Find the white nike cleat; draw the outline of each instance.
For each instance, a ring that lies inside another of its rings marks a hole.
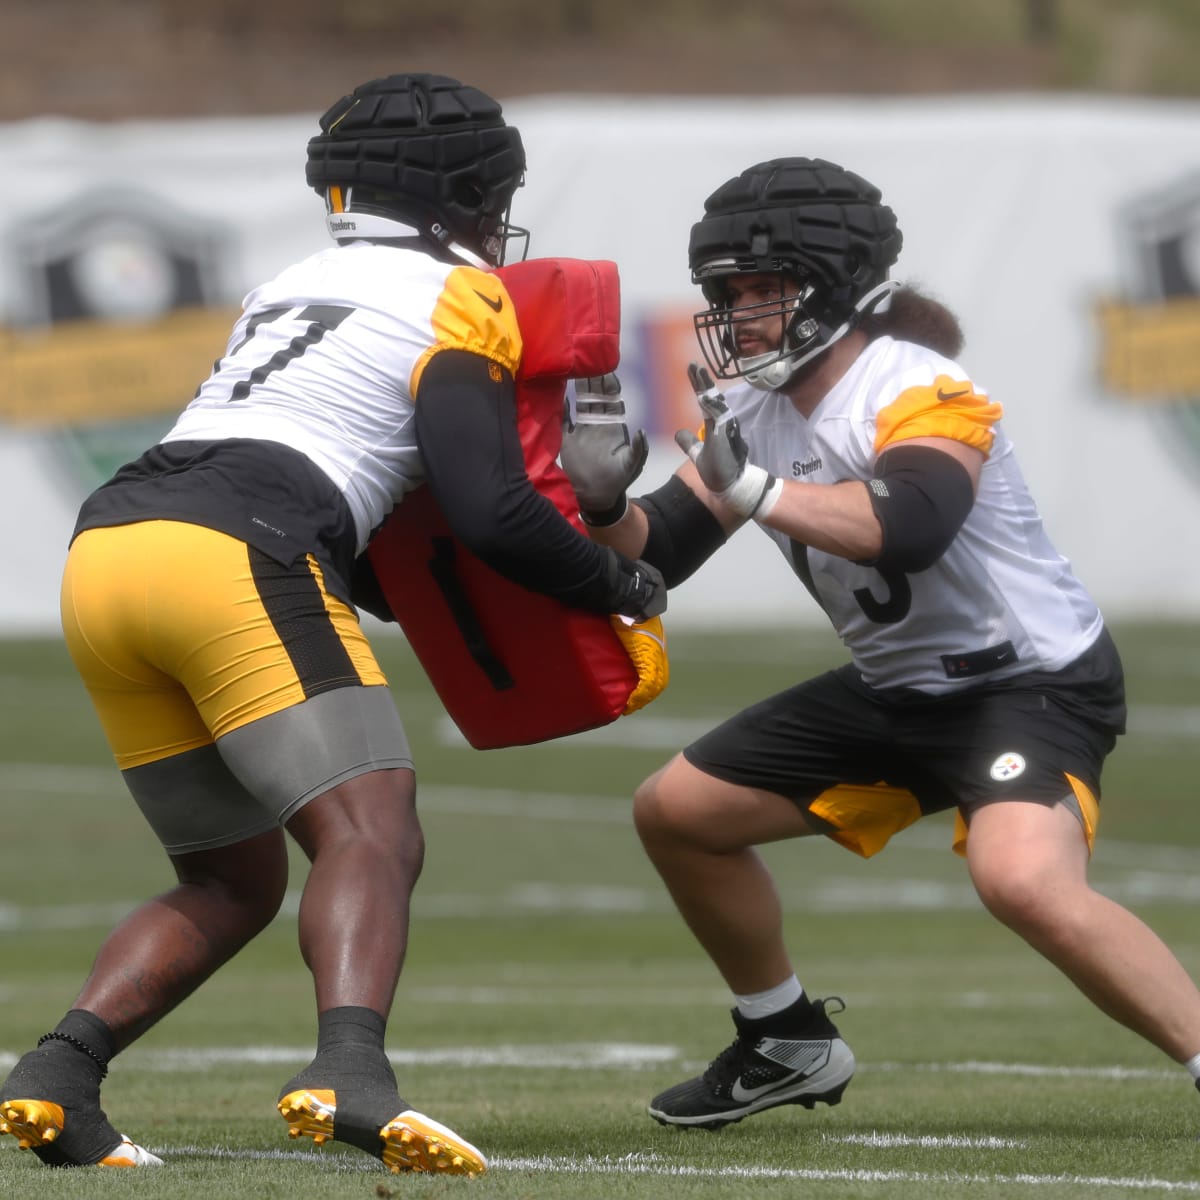
[[[838,1104],[855,1071],[855,1057],[826,1014],[826,1005],[833,1001],[844,1007],[839,997],[830,1000],[801,1001],[807,1011],[789,1027],[789,1011],[767,1019],[750,1021],[734,1010],[733,1016],[739,1037],[699,1076],[671,1087],[654,1098],[649,1107],[649,1114],[661,1124],[695,1128],[716,1129],[768,1108],[790,1104],[811,1108],[817,1103]]]
[[[115,1167],[124,1168],[131,1167],[164,1166],[163,1160],[144,1148],[136,1144],[123,1134],[121,1143],[95,1165],[106,1167]]]

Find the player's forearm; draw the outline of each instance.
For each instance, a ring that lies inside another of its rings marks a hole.
[[[882,529],[871,504],[865,484],[857,481],[849,481],[832,485],[785,481],[780,496],[769,513],[761,523],[813,548],[854,561],[870,561],[878,556],[882,548]]]
[[[610,546],[627,557],[634,559],[640,558],[645,547],[648,534],[648,524],[646,514],[634,504],[629,504],[622,518],[614,524],[599,526],[588,525],[587,531],[593,540],[603,545]]]

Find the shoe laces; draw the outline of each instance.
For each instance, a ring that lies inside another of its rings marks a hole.
[[[702,1077],[710,1085],[729,1085],[742,1074],[746,1063],[760,1057],[754,1048],[767,1032],[761,1028],[755,1028],[737,1013],[736,1008],[732,1013],[739,1032],[734,1041],[711,1062]],[[837,1014],[846,1010],[846,1004],[840,996],[831,996],[826,998],[812,1000],[810,1014],[803,1027],[788,1031],[789,1040],[802,1040],[811,1033],[814,1025],[829,1026],[829,1011]],[[820,1028],[819,1037],[830,1036],[828,1029]]]
[[[753,1047],[749,1040],[739,1036],[712,1061],[704,1072],[702,1078],[709,1085],[715,1087],[727,1086],[741,1075],[744,1064],[749,1056],[754,1054]]]

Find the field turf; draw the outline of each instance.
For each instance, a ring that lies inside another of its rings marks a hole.
[[[671,634],[673,684],[649,710],[591,734],[534,747],[477,753],[458,738],[402,639],[376,638],[416,753],[428,854],[415,902],[411,948],[387,1039],[404,1096],[481,1146],[493,1164],[477,1181],[391,1175],[360,1152],[290,1141],[273,1105],[279,1086],[309,1058],[315,1031],[311,986],[296,945],[294,913],[304,868],[296,856],[287,910],[244,954],[113,1064],[103,1101],[115,1125],[168,1160],[160,1172],[51,1171],[0,1137],[0,1197],[159,1197],[231,1200],[473,1196],[477,1200],[609,1200],[614,1197],[808,1197],[879,1200],[1200,1196],[1200,1100],[1183,1070],[1094,1010],[1051,968],[980,909],[942,817],[920,822],[869,863],[818,839],[771,847],[799,975],[814,996],[840,995],[848,1006],[838,1021],[861,1066],[840,1107],[777,1109],[716,1134],[661,1129],[644,1114],[650,1095],[702,1067],[731,1037],[726,990],[685,930],[640,851],[627,814],[633,786],[692,736],[735,708],[840,659],[840,649],[821,631],[729,630]],[[126,795],[61,645],[45,639],[0,642],[0,1072],[69,1006],[109,925],[138,900],[170,885],[169,866]],[[1200,975],[1200,751],[1200,628],[1167,624],[1119,627],[1134,720],[1108,767],[1094,882],[1154,925],[1194,974]]]

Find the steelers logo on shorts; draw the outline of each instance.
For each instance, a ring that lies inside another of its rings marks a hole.
[[[1019,754],[1015,752],[1004,752],[992,764],[989,772],[992,779],[1001,782],[1016,778],[1024,772],[1026,765],[1025,759]]]

